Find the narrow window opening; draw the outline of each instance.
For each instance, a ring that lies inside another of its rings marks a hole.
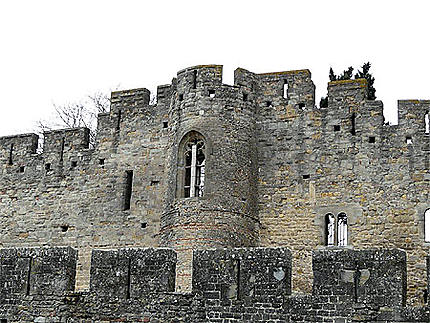
[[[13,165],[13,156],[14,144],[12,144],[10,145],[9,158],[8,163],[9,165]]]
[[[423,292],[424,304],[427,304],[428,300],[428,293],[427,289],[424,289]]]
[[[147,227],[147,223],[146,222],[142,222],[141,224],[141,228],[143,229]]]
[[[105,163],[105,159],[104,158],[100,158],[102,159],[99,159],[99,165],[102,165],[102,167]]]
[[[340,213],[338,216],[338,246],[346,246],[347,244],[348,235],[347,228],[347,217],[345,213]]]
[[[164,129],[168,128],[168,122],[166,121],[163,122],[163,127]]]
[[[65,141],[64,136],[61,140],[61,144],[60,157],[60,162],[63,162],[64,153]]]
[[[247,93],[243,93],[243,100],[244,102],[248,101],[248,94]]]
[[[310,175],[309,174],[305,174],[301,177],[303,177],[303,179],[309,179],[310,177]]]
[[[192,88],[195,89],[196,89],[197,81],[197,70],[193,70],[193,78],[192,82],[193,84]]]
[[[51,169],[51,163],[46,163],[45,165],[45,169],[46,171],[50,171]]]
[[[298,105],[300,109],[305,110],[305,103],[299,103]]]
[[[289,98],[288,96],[288,92],[289,88],[287,80],[284,80],[283,89],[283,98],[287,99]]]
[[[368,143],[375,143],[376,142],[376,138],[374,136],[370,136],[368,141],[370,142]]]
[[[408,136],[406,138],[406,144],[408,145],[412,145],[413,141],[412,142],[412,137]]]
[[[352,113],[351,118],[351,133],[352,135],[356,135],[356,114],[354,113]]]
[[[116,131],[119,131],[120,130],[121,116],[122,113],[121,110],[118,110],[117,122],[116,127]]]
[[[61,225],[60,227],[62,232],[67,232],[69,228],[69,226],[67,225]]]
[[[334,131],[340,131],[340,125],[334,125],[333,127]]]
[[[272,102],[270,101],[266,101],[266,107],[273,107],[272,104]]]
[[[325,215],[325,241],[327,246],[333,246],[334,244],[334,236],[335,222],[335,218],[333,214],[329,213]]]
[[[427,209],[424,214],[424,228],[425,242],[430,242],[430,209]]]
[[[430,132],[430,125],[429,114],[428,112],[425,116],[425,134],[429,134]]]
[[[236,299],[239,300],[241,299],[240,288],[241,290],[240,273],[241,269],[240,259],[236,260],[236,274],[237,286],[236,295]]]
[[[131,289],[131,260],[129,257],[128,261],[127,272],[127,286],[126,299],[130,299]]]
[[[130,208],[132,192],[133,172],[132,170],[128,170],[130,171],[126,171],[126,179],[124,193],[124,199],[123,210],[129,210]]]
[[[184,95],[183,94],[179,94],[179,98],[178,96],[179,101],[183,101]]]
[[[157,180],[152,180],[150,185],[153,186],[155,186],[159,184],[159,181]]]
[[[204,187],[205,181],[205,146],[203,140],[198,138],[195,138],[187,142],[185,149],[184,164],[184,197],[199,197],[203,196]]]
[[[30,295],[30,291],[31,289],[30,290],[31,285],[30,287],[31,278],[32,264],[32,258],[30,257],[28,258],[29,262],[27,276],[27,282],[26,295],[28,296]]]
[[[25,166],[20,166],[19,169],[19,173],[24,173],[25,169]]]
[[[0,323],[7,323],[7,319],[0,319]]]
[[[215,90],[210,90],[208,91],[209,95],[210,98],[214,98],[215,96]]]
[[[77,167],[77,161],[71,161],[71,167],[73,168]]]

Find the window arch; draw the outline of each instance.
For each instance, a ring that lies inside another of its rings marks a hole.
[[[325,217],[325,228],[326,228],[325,232],[326,238],[325,236],[326,245],[331,246],[335,245],[334,244],[335,238],[334,240],[335,232],[335,218],[333,214],[332,213],[328,213]]]
[[[325,236],[325,245],[330,246],[347,246],[348,242],[348,224],[347,217],[346,213],[342,212],[336,216],[332,213],[327,213],[325,216],[325,226],[324,230]],[[430,214],[429,219],[430,221]]]
[[[348,238],[347,215],[344,213],[339,213],[338,216],[338,246],[346,246],[347,244]]]
[[[430,242],[430,209],[427,209],[424,214],[424,232],[425,242]]]
[[[193,131],[185,135],[180,146],[179,154],[178,177],[178,185],[179,197],[200,197],[204,195],[205,179],[206,153],[206,145],[203,136],[197,132]]]

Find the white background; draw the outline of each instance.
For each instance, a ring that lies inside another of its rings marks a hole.
[[[0,136],[34,131],[37,120],[47,118],[53,114],[53,103],[62,104],[83,99],[93,92],[142,87],[155,91],[157,85],[169,83],[179,69],[198,64],[224,64],[224,82],[232,84],[234,68],[241,67],[257,73],[309,68],[317,88],[316,104],[326,92],[329,67],[333,67],[338,74],[351,65],[357,68],[367,61],[372,63],[371,71],[376,79],[375,85],[377,98],[384,101],[386,119],[396,123],[396,99],[430,99],[430,45],[429,24],[430,6],[427,1],[303,1],[220,1],[100,1],[92,0],[78,1],[24,1],[17,0],[0,2]]]

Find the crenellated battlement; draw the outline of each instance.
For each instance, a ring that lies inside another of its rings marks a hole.
[[[69,248],[0,249],[1,280],[3,284],[0,312],[0,318],[13,322],[26,322],[51,317],[77,321],[88,316],[97,321],[102,320],[119,321],[126,317],[131,321],[144,316],[146,321],[173,320],[186,317],[189,322],[216,322],[221,317],[231,316],[240,321],[267,322],[282,320],[289,322],[320,322],[330,320],[348,322],[353,316],[355,322],[363,322],[383,320],[393,322],[421,322],[429,320],[429,307],[405,308],[406,282],[406,252],[396,249],[377,249],[361,250],[327,249],[313,252],[313,273],[314,279],[312,295],[296,295],[291,293],[292,253],[286,248],[248,248],[195,250],[193,258],[193,290],[187,294],[173,293],[176,267],[176,253],[173,249],[139,248],[108,250],[93,250],[91,264],[91,283],[89,292],[74,294],[72,286],[76,264],[76,250]],[[46,304],[55,304],[55,310],[47,308]]]
[[[121,301],[134,314],[140,306],[151,313],[173,306],[186,318],[197,319],[195,304],[202,304],[209,314],[214,306],[222,307],[209,319],[222,320],[237,307],[249,307],[256,311],[240,318],[250,321],[268,320],[262,304],[270,303],[279,320],[286,315],[293,321],[308,321],[297,308],[310,310],[312,320],[328,317],[339,322],[349,322],[354,314],[361,315],[362,303],[394,308],[389,314],[373,311],[373,306],[363,305],[369,321],[395,317],[410,319],[406,305],[423,305],[426,301],[427,258],[430,239],[425,229],[430,218],[429,124],[430,100],[399,100],[399,125],[388,125],[384,119],[382,101],[367,99],[367,82],[363,79],[328,82],[328,107],[315,106],[315,86],[307,69],[259,74],[238,67],[234,73],[234,86],[222,83],[222,65],[199,65],[180,70],[171,82],[157,87],[157,102],[151,102],[149,89],[141,88],[112,92],[110,112],[99,114],[97,121],[97,138],[90,144],[90,130],[83,128],[54,130],[45,133],[43,151],[37,151],[39,137],[35,134],[0,137],[0,248],[71,247],[79,251],[76,260],[76,277],[69,281],[81,294],[69,294],[66,306],[83,316],[101,314],[84,312],[80,298],[87,305],[97,297],[91,291],[98,290],[107,300],[106,317],[119,317],[119,307],[110,298],[118,288]],[[396,248],[404,251],[360,251],[370,248]],[[386,271],[380,263],[391,263],[391,269]],[[415,306],[411,315],[424,315]],[[406,266],[408,274],[407,284],[402,272]],[[370,271],[380,278],[368,278]],[[284,275],[287,280],[272,278]]]

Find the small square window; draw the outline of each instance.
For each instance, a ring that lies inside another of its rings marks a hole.
[[[168,128],[168,122],[166,121],[163,122],[163,127],[164,129]]]
[[[60,227],[62,232],[67,232],[69,228],[69,226],[67,225],[61,225]]]
[[[266,106],[268,107],[272,107],[272,102],[270,101],[266,101]]]
[[[412,145],[413,141],[412,142],[412,137],[408,136],[407,135],[406,140],[407,145]]]
[[[18,172],[20,173],[24,173],[25,169],[25,166],[20,166]]]
[[[299,103],[298,105],[300,109],[304,110],[305,108],[305,103]]]
[[[73,168],[77,167],[77,161],[71,161],[71,167]]]
[[[368,143],[375,143],[376,142],[376,138],[374,136],[370,136],[368,141],[370,142]]]
[[[243,100],[244,102],[248,101],[248,94],[247,93],[243,93]]]
[[[146,222],[142,222],[141,224],[141,228],[143,229],[147,227],[147,223]]]
[[[208,93],[209,91],[209,96],[210,98],[214,98],[215,96],[215,90],[209,90]]]
[[[184,95],[183,94],[179,94],[179,98],[178,96],[179,101],[183,101],[184,97]]]
[[[333,127],[334,131],[340,131],[340,125],[334,125]]]
[[[100,159],[99,160],[99,165],[104,165],[105,164],[105,160],[106,159],[102,158]]]
[[[310,177],[310,175],[309,174],[305,174],[301,177],[303,177],[303,179],[309,179]]]
[[[48,171],[52,170],[51,167],[51,163],[46,163],[45,166],[45,170]]]

